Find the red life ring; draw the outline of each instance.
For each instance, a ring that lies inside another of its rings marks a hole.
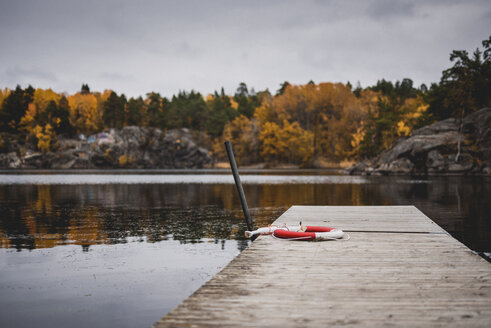
[[[285,229],[277,229],[273,231],[273,236],[277,238],[293,240],[303,240],[307,241],[314,240],[328,240],[339,239],[344,236],[344,232],[339,229],[327,227],[309,226],[303,226],[300,231],[292,231]]]

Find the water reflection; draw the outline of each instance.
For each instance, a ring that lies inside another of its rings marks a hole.
[[[0,187],[0,247],[22,249],[46,248],[68,244],[80,245],[87,251],[90,245],[126,243],[130,238],[137,237],[148,242],[157,242],[170,239],[177,240],[183,244],[200,242],[204,239],[211,239],[223,246],[226,240],[235,239],[240,251],[247,246],[247,240],[243,237],[244,227],[240,212],[235,203],[233,186],[203,185],[86,185],[79,186],[64,185],[11,185]],[[265,208],[257,216],[258,224],[267,224],[283,212],[283,208],[269,209]]]
[[[103,326],[135,327],[150,325],[177,305],[220,270],[248,245],[242,234],[245,228],[235,186],[231,183],[196,183],[124,184],[125,175],[119,175],[117,184],[68,184],[62,175],[58,177],[64,184],[10,184],[0,181],[0,327],[62,326],[68,321],[72,327]],[[414,205],[475,251],[491,251],[491,222],[490,214],[491,184],[489,178],[446,177],[421,180],[393,177],[375,177],[352,180],[342,176],[307,176],[308,183],[267,184],[247,183],[244,188],[257,227],[269,224],[291,205]],[[214,181],[214,176],[205,178]]]
[[[208,238],[219,244],[224,244],[226,240],[235,239],[240,250],[247,246],[247,242],[243,237],[244,225],[234,184],[186,184],[144,184],[48,185],[0,185],[0,247],[21,249],[47,248],[59,245],[71,244],[80,245],[87,251],[91,245],[127,243],[130,237],[155,242],[171,239],[186,243],[198,243]],[[336,179],[336,183],[294,184],[245,184],[244,188],[257,226],[268,225],[291,205],[414,205],[473,250],[490,252],[491,248],[490,206],[487,200],[491,199],[489,178],[444,177],[422,180],[394,177],[367,178],[364,183],[348,183]]]

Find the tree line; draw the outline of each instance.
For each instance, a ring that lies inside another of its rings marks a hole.
[[[453,51],[450,56],[453,66],[443,71],[439,83],[415,87],[411,79],[393,82],[382,79],[374,85],[363,88],[358,84],[355,88],[349,83],[316,83],[312,81],[304,85],[293,85],[285,81],[274,94],[267,90],[257,92],[241,82],[233,95],[227,95],[222,89],[206,96],[194,91],[181,91],[170,99],[152,91],[144,97],[127,97],[114,91],[93,92],[87,84],[83,84],[80,91],[71,95],[56,92],[50,89],[35,89],[31,87],[0,90],[0,132],[13,134],[28,142],[32,142],[41,151],[56,151],[57,138],[96,133],[105,129],[132,126],[154,127],[164,130],[178,128],[187,128],[194,132],[202,145],[211,149],[216,160],[226,160],[222,141],[231,139],[238,159],[242,165],[258,163],[291,163],[306,167],[315,166],[320,159],[335,162],[346,160],[358,160],[371,157],[390,147],[397,138],[410,135],[413,130],[437,120],[453,117],[460,119],[466,114],[491,104],[491,37],[482,42],[483,50],[477,48],[471,56],[465,51]],[[0,138],[0,149],[4,141]]]

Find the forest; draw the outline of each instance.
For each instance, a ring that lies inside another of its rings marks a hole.
[[[129,98],[112,90],[92,91],[88,84],[83,84],[80,91],[74,94],[58,93],[50,89],[18,86],[12,90],[5,88],[0,91],[0,153],[6,149],[4,134],[13,134],[22,142],[34,144],[40,152],[56,152],[58,139],[92,134],[112,128],[120,129],[126,126],[144,126],[166,130],[178,128],[189,128],[201,145],[210,150],[216,161],[225,161],[224,140],[231,140],[238,160],[242,165],[265,163],[269,165],[292,164],[302,167],[316,167],[326,163],[339,163],[345,161],[357,161],[372,157],[389,148],[397,138],[408,136],[416,129],[433,122],[451,117],[458,119],[481,108],[491,106],[491,37],[482,42],[482,49],[478,48],[471,54],[463,50],[455,50],[449,55],[453,66],[443,71],[439,83],[417,86],[408,78],[393,82],[381,79],[375,85],[363,87],[359,84],[322,82],[311,81],[303,85],[294,85],[286,81],[280,84],[277,91],[256,91],[241,82],[233,95],[226,94],[223,88],[207,96],[195,91],[182,91],[168,99],[155,92],[149,92],[143,97]]]

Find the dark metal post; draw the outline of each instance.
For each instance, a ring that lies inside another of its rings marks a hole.
[[[247,227],[249,231],[254,230],[253,222],[250,216],[245,196],[241,182],[233,152],[232,147],[230,141],[226,141],[225,144],[226,149],[230,164],[233,175],[239,196],[246,221]]]

